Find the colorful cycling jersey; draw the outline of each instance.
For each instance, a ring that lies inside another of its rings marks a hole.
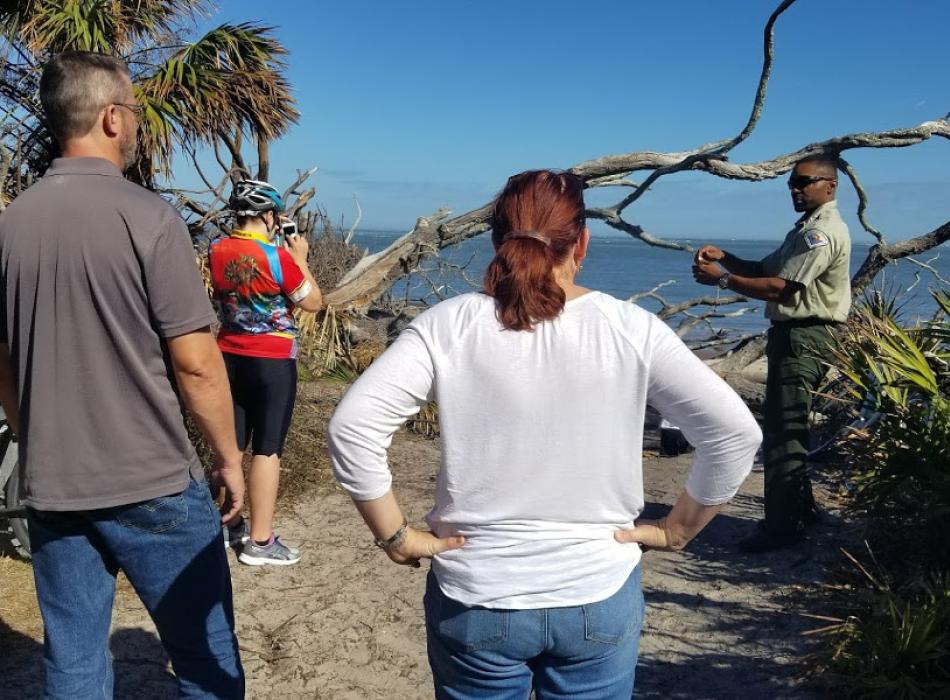
[[[229,236],[213,242],[210,247],[209,257],[214,296],[221,324],[217,342],[222,351],[240,355],[271,358],[296,358],[298,329],[292,312],[295,304],[310,294],[311,286],[291,256],[261,233],[237,230]]]

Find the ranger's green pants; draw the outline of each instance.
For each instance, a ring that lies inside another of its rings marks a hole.
[[[813,521],[815,516],[815,506],[806,462],[809,445],[808,418],[812,400],[812,392],[817,389],[826,371],[819,359],[826,354],[831,341],[830,327],[821,323],[785,322],[773,324],[769,331],[766,351],[768,370],[763,438],[765,482],[765,513],[766,527],[770,532],[780,535],[795,533]]]

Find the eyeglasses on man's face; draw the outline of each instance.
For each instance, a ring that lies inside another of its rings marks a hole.
[[[135,117],[138,118],[142,116],[144,112],[144,106],[140,104],[133,103],[115,102],[111,103],[111,105],[125,108],[132,112]]]
[[[793,175],[787,180],[787,185],[790,190],[802,190],[815,183],[821,181],[834,181],[836,178],[824,176],[813,176]]]

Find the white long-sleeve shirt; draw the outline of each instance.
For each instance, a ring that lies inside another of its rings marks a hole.
[[[397,429],[431,399],[437,401],[442,438],[442,462],[428,524],[437,536],[465,535],[464,547],[434,557],[433,570],[444,594],[464,604],[513,609],[571,606],[603,600],[618,591],[640,559],[639,546],[615,542],[614,530],[631,527],[643,508],[642,443],[645,410],[648,403],[681,428],[696,450],[685,490],[699,502],[710,505],[730,500],[750,470],[762,434],[746,406],[731,388],[690,351],[666,325],[651,313],[596,291],[568,301],[558,318],[535,325],[533,332],[505,330],[496,318],[494,298],[476,292],[441,302],[419,316],[350,388],[335,412],[328,429],[332,465],[338,481],[357,500],[371,500],[386,495],[392,482],[386,452]]]

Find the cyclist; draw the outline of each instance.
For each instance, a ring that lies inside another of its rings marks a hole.
[[[310,312],[321,308],[322,294],[307,265],[308,243],[303,237],[292,233],[279,239],[282,224],[290,221],[280,216],[285,207],[281,196],[273,186],[263,181],[243,180],[236,183],[228,204],[236,219],[236,228],[227,236],[212,243],[209,253],[212,282],[221,324],[217,340],[225,360],[232,391],[238,447],[244,450],[251,443],[252,457],[248,485],[250,508],[250,528],[242,517],[228,525],[228,544],[241,549],[238,560],[247,565],[290,565],[300,560],[299,551],[282,543],[272,531],[279,479],[279,462],[296,398],[298,329],[293,313],[295,306]]]

